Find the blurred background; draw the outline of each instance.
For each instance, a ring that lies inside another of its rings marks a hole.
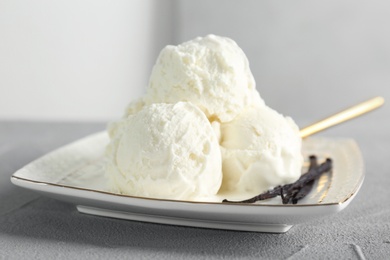
[[[91,121],[106,122],[120,117],[127,103],[143,94],[154,62],[161,48],[168,44],[175,44],[212,33],[234,39],[247,55],[261,95],[267,104],[284,114],[292,116],[301,125],[321,118],[361,101],[379,95],[384,96],[390,103],[390,2],[385,0],[307,1],[303,0],[289,1],[237,1],[219,0],[209,1],[143,0],[123,1],[89,0],[52,1],[48,0],[0,0],[0,120],[69,121]],[[386,106],[372,115],[386,119],[390,109]]]

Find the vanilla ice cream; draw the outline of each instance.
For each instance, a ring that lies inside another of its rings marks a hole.
[[[287,118],[266,106],[256,89],[254,80],[246,56],[233,40],[213,35],[203,36],[176,46],[167,46],[161,52],[154,66],[145,95],[129,104],[121,121],[110,124],[109,131],[111,142],[107,149],[108,162],[107,172],[112,181],[112,186],[117,192],[137,196],[166,199],[219,201],[223,198],[234,199],[244,199],[258,194],[275,186],[293,182],[299,178],[302,166],[301,141],[298,128],[291,118]]]
[[[239,114],[244,107],[248,106],[257,105],[262,106],[263,102],[255,87],[255,81],[249,67],[248,61],[244,53],[238,45],[231,39],[213,35],[209,35],[203,38],[199,37],[176,46],[166,46],[161,52],[153,68],[146,93],[141,102],[131,104],[126,111],[126,115],[133,113],[139,110],[139,104],[143,103],[147,105],[155,103],[175,103],[179,101],[189,101],[200,108],[206,115],[210,121],[217,120],[221,122],[227,122],[231,120]]]
[[[106,151],[108,157],[107,172],[117,192],[130,195],[153,198],[181,200],[201,200],[209,198],[217,193],[221,185],[222,178],[221,165],[221,154],[218,141],[209,121],[200,109],[188,102],[179,102],[174,104],[159,103],[145,106],[138,112],[113,124],[110,129],[111,142]]]
[[[267,106],[259,108],[249,107],[231,122],[221,124],[221,143],[223,166],[223,182],[221,192],[229,194],[244,194],[247,196],[254,196],[276,186],[294,182],[300,177],[303,160],[301,153],[301,140],[298,127],[291,118],[283,116]]]

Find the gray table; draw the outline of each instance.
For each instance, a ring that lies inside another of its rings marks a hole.
[[[362,150],[366,166],[366,177],[363,187],[353,202],[341,213],[309,223],[295,226],[285,234],[272,234],[215,230],[163,225],[112,219],[80,214],[73,205],[41,196],[27,190],[13,186],[9,179],[12,173],[32,160],[64,144],[105,128],[105,124],[84,123],[0,122],[0,259],[36,259],[135,258],[156,258],[160,259],[185,258],[228,258],[307,259],[320,258],[343,259],[390,259],[390,167],[386,165],[390,160],[390,124],[387,120],[387,113],[384,111],[361,118],[323,133],[327,136],[347,136],[356,139]]]

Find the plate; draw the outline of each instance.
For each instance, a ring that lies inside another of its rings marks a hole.
[[[104,149],[109,140],[105,131],[84,138],[54,151],[32,162],[14,173],[11,177],[12,183],[18,186],[36,191],[47,196],[72,203],[77,206],[78,212],[108,217],[156,223],[219,229],[280,233],[288,231],[294,224],[304,223],[342,211],[353,200],[364,180],[363,160],[358,146],[353,139],[309,137],[303,141],[303,152],[305,157],[315,153],[319,158],[332,157],[334,164],[332,172],[324,175],[316,182],[310,194],[296,205],[285,205],[281,204],[280,198],[253,204],[234,204],[214,202],[201,202],[166,200],[136,197],[118,194],[110,192],[104,172]]]

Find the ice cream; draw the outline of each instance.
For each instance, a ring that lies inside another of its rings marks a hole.
[[[107,150],[108,158],[107,171],[116,191],[125,194],[144,197],[181,200],[205,200],[218,192],[222,181],[221,160],[221,155],[218,142],[209,122],[203,112],[189,102],[179,102],[174,104],[159,103],[146,106],[137,113],[115,123],[115,131],[111,132],[112,140]]]
[[[213,35],[209,35],[203,38],[199,37],[176,46],[167,46],[161,51],[152,71],[146,93],[142,100],[132,103],[128,108],[126,114],[130,114],[139,110],[141,104],[149,105],[155,103],[175,103],[181,101],[187,101],[191,102],[200,108],[211,121],[216,120],[223,122],[227,122],[231,120],[239,114],[243,108],[254,105],[259,106],[264,104],[264,103],[255,87],[255,80],[250,70],[248,61],[242,49],[232,40],[228,38]]]
[[[144,197],[184,200],[212,200],[221,201],[219,195],[233,199],[256,195],[275,186],[293,182],[299,178],[302,166],[301,141],[298,128],[291,118],[285,117],[265,105],[258,92],[246,56],[233,40],[213,35],[200,37],[176,46],[167,46],[161,52],[153,69],[145,95],[129,104],[122,119],[109,127],[111,142],[107,150],[107,173],[113,181],[112,187],[120,193]]]
[[[242,195],[251,197],[276,186],[294,182],[298,179],[301,174],[303,159],[301,153],[301,140],[298,127],[291,118],[283,116],[271,108],[265,106],[260,108],[250,107],[246,108],[240,115],[230,122],[221,124],[221,145],[223,162],[223,182],[221,192],[233,199]]]

